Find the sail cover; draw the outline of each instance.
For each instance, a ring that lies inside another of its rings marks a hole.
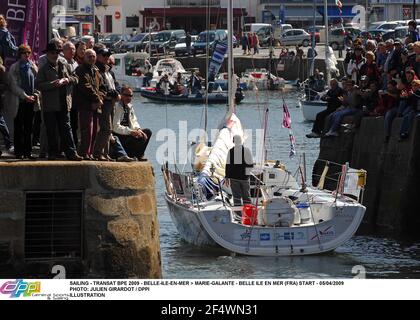
[[[219,133],[213,147],[209,148],[202,145],[197,148],[196,153],[196,157],[201,163],[201,173],[197,183],[201,184],[206,195],[210,196],[218,192],[218,188],[219,182],[223,181],[225,177],[225,170],[227,157],[230,149],[234,147],[233,137],[239,135],[244,139],[244,134],[241,122],[237,116],[233,113],[226,118],[225,118],[219,128]]]

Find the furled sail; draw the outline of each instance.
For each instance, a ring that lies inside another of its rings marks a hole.
[[[201,173],[198,182],[203,186],[206,194],[212,194],[218,191],[219,182],[223,181],[225,177],[225,170],[227,157],[230,149],[234,147],[233,137],[239,135],[244,139],[244,134],[241,122],[237,116],[233,113],[226,117],[219,128],[219,133],[215,142],[211,148],[204,145],[204,143],[199,145],[196,150],[196,169],[200,169]]]

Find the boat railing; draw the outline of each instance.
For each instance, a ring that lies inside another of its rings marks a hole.
[[[326,160],[318,159],[315,164],[312,176],[312,184],[318,189],[332,191],[337,197],[340,195],[348,196],[356,200],[361,203],[363,202],[364,193],[367,179],[367,172],[362,169],[352,169],[347,162],[345,165]]]

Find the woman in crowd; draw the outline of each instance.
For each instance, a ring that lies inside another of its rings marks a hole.
[[[12,34],[8,31],[7,26],[7,21],[3,15],[0,15],[0,56],[3,60],[4,61],[6,56],[14,56],[18,50],[15,39]]]
[[[27,45],[20,45],[18,49],[18,54],[19,60],[11,66],[9,74],[10,82],[10,88],[15,98],[13,102],[18,111],[14,121],[14,132],[15,154],[17,159],[25,158],[29,159],[33,159],[32,152],[32,144],[31,137],[33,124],[34,110],[35,106],[39,103],[38,99],[38,95],[35,90],[35,80],[38,70],[35,64],[30,59],[32,53],[31,48]]]

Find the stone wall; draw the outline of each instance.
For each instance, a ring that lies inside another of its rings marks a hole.
[[[364,202],[367,210],[364,223],[398,235],[406,235],[410,234],[419,237],[418,230],[420,226],[420,211],[415,199],[420,199],[420,118],[414,121],[409,140],[398,142],[401,119],[396,119],[393,125],[392,136],[388,144],[384,143],[384,118],[364,118],[360,128],[354,133],[347,133],[341,132],[339,138],[325,138],[321,140],[319,159],[332,161],[343,164],[349,162],[351,167],[367,169],[367,184]],[[314,174],[321,174],[323,167],[317,162],[314,168]]]
[[[149,163],[132,163],[128,164],[89,162],[76,163],[66,162],[0,162],[0,278],[52,278],[51,270],[54,265],[65,266],[67,278],[161,278],[161,266],[159,234],[155,193],[155,186],[153,169]],[[57,259],[42,261],[25,261],[25,191],[61,191],[83,191],[84,196],[82,218],[83,253],[81,259]]]

